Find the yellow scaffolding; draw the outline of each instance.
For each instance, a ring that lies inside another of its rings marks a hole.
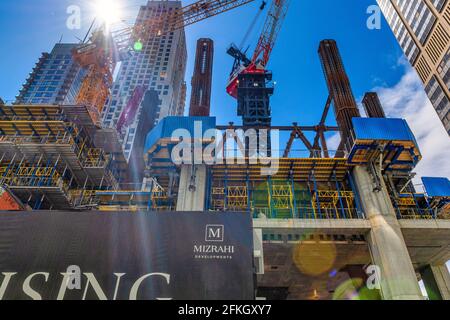
[[[96,146],[91,138],[101,136],[105,146],[113,146],[112,150],[118,150],[118,144],[113,134],[105,133],[95,126],[89,114],[89,110],[84,106],[32,105],[16,105],[10,106],[0,105],[0,151],[1,155],[0,172],[0,181],[10,187],[13,193],[25,203],[30,202],[35,209],[48,208],[57,208],[66,209],[95,203],[94,191],[89,189],[118,188],[118,182],[126,168],[122,165],[126,160],[117,152],[112,163],[114,151],[106,152],[102,149],[102,141]],[[155,200],[164,198],[160,195]]]
[[[212,187],[211,192],[211,200],[212,210],[236,210],[238,211],[247,210],[248,206],[248,191],[246,186],[228,186],[226,187]]]
[[[278,184],[274,183],[273,185],[272,183],[272,191],[271,195],[272,197],[273,207],[276,209],[288,209],[290,210],[294,208],[293,199],[292,189],[290,185],[286,183],[282,184]],[[270,198],[269,200],[269,206],[270,204]]]
[[[133,212],[138,211],[145,211],[152,210],[156,211],[169,210],[173,210],[173,205],[167,191],[163,187],[156,183],[155,182],[151,191],[125,190],[117,190],[111,191],[107,190],[103,191],[95,191],[95,195],[98,202],[98,207],[100,211],[129,211]]]
[[[86,155],[83,161],[83,166],[86,167],[100,167],[104,165],[107,160],[102,149],[98,148],[88,148],[86,154]]]
[[[399,215],[402,219],[433,219],[434,214],[433,209],[429,208],[420,208],[416,199],[421,197],[425,198],[425,194],[421,194],[403,193],[394,199],[396,206],[397,211]]]
[[[248,191],[246,186],[228,186],[227,189],[228,190],[227,195],[227,209],[230,210],[247,210],[248,206]]]
[[[224,210],[225,208],[225,188],[223,187],[212,187],[211,194],[211,202],[212,210]]]
[[[345,217],[341,217],[344,213],[347,218],[355,218],[354,209],[354,193],[351,191],[320,190],[319,190],[313,194],[311,201],[314,212],[316,218],[320,207],[320,212],[328,218],[335,218],[339,219]]]

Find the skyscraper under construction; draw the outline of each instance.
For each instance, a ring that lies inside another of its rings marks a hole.
[[[425,86],[425,90],[448,134],[450,135],[450,1],[444,0],[377,0],[387,20],[407,58],[418,74]]]

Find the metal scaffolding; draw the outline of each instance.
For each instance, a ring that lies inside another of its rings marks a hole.
[[[86,108],[74,106],[73,110],[66,107],[52,105],[48,106],[42,105],[38,106],[18,105],[10,106],[0,105],[0,183],[8,188],[25,204],[34,209],[63,209],[83,207],[93,203],[92,198],[95,190],[117,187],[121,180],[125,178],[123,169],[119,163],[125,160],[120,154],[109,153],[102,149],[95,146],[93,139],[98,129],[91,121]]]

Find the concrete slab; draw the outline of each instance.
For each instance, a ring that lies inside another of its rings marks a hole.
[[[450,221],[446,220],[401,220],[399,221],[404,238],[415,269],[417,270],[431,264],[445,264],[450,258]]]

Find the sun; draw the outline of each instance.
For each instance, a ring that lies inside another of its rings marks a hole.
[[[94,2],[94,6],[96,17],[108,25],[119,21],[121,13],[118,4],[117,0],[95,0]]]

